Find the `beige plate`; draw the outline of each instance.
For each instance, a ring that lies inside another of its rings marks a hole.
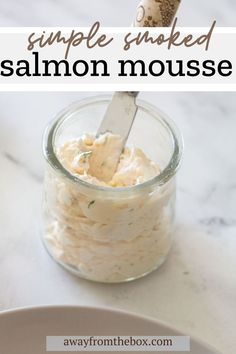
[[[162,336],[173,335],[182,335],[179,332],[157,321],[125,312],[106,309],[71,306],[48,306],[44,307],[35,307],[12,310],[0,313],[0,354],[43,354],[47,353],[45,349],[46,336],[59,335],[63,336],[94,335],[154,335]],[[191,338],[191,354],[216,354],[218,353],[195,340]]]

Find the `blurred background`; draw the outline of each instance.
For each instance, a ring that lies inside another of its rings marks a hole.
[[[38,1],[26,0],[0,0],[0,26],[89,26],[96,21],[100,21],[103,26],[129,26],[135,14],[135,9],[140,0],[44,0]],[[208,26],[213,20],[217,20],[217,26],[235,26],[236,18],[236,4],[235,0],[225,0],[221,1],[211,0],[182,0],[181,6],[178,13],[179,23],[180,26]]]
[[[143,279],[129,284],[115,285],[94,284],[75,278],[64,271],[49,258],[40,241],[41,206],[44,166],[42,154],[42,137],[45,127],[57,112],[72,102],[98,93],[14,92],[0,92],[0,310],[23,306],[46,304],[73,304],[115,307],[154,317],[211,344],[226,354],[234,354],[236,346],[235,332],[236,306],[236,261],[235,257],[236,243],[236,184],[235,180],[236,172],[235,156],[236,146],[236,93],[161,93],[141,92],[140,97],[155,105],[166,113],[176,122],[183,134],[185,142],[184,160],[178,175],[177,222],[174,244],[169,257],[160,270]],[[21,0],[0,1],[0,26],[89,26],[95,21],[100,20],[103,26],[128,26],[133,18],[138,0],[43,0],[39,1]],[[180,26],[208,26],[216,18],[218,26],[235,26],[236,1],[232,0],[217,1],[213,0],[183,0],[178,14]]]

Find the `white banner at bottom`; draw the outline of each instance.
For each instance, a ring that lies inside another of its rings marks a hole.
[[[190,352],[190,337],[186,336],[47,336],[46,341],[46,350],[49,352],[56,352],[60,351],[63,352],[87,352],[114,352],[135,352],[139,351],[150,352],[168,352],[173,351]]]

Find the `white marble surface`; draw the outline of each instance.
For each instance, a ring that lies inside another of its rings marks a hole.
[[[174,246],[167,261],[160,270],[145,278],[129,284],[119,285],[107,285],[95,284],[75,278],[64,271],[51,260],[41,245],[39,233],[43,171],[43,163],[41,149],[41,138],[44,127],[54,114],[66,105],[75,100],[92,94],[70,93],[0,93],[0,276],[0,310],[22,306],[45,304],[80,304],[115,307],[151,316],[171,324],[187,334],[194,335],[211,344],[226,354],[234,354],[236,349],[236,215],[236,165],[235,161],[236,141],[235,135],[236,129],[236,93],[144,93],[141,97],[155,104],[172,116],[183,132],[185,140],[185,151],[184,162],[179,173],[178,186],[177,227]],[[133,15],[133,10],[138,1],[124,0],[44,0],[40,1],[22,0],[0,0],[0,26],[86,26],[99,19],[104,26],[120,26],[129,24]],[[180,24],[184,26],[208,26],[215,18],[219,26],[234,26],[236,6],[235,0],[226,0],[219,2],[212,0],[189,0],[182,3],[179,18]]]
[[[236,171],[235,156],[236,146],[235,131],[236,93],[142,93],[143,98],[155,104],[172,116],[182,131],[185,139],[185,149],[184,160],[178,180],[177,227],[174,246],[167,261],[161,269],[142,279],[129,284],[117,285],[107,285],[95,284],[75,278],[63,270],[49,258],[41,244],[39,233],[43,171],[43,162],[41,150],[41,139],[44,127],[56,112],[76,99],[93,94],[69,93],[0,93],[0,100],[0,232],[0,309],[42,304],[80,304],[115,307],[151,316],[173,325],[186,333],[196,336],[220,349],[226,354],[235,354],[236,296],[236,219],[235,215],[236,197]]]

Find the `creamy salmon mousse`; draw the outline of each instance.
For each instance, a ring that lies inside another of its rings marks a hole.
[[[111,180],[108,180],[107,175],[109,175],[109,166],[113,164],[113,158],[119,150],[121,137],[110,133],[106,133],[96,138],[94,134],[85,134],[80,138],[73,140],[67,142],[58,148],[57,155],[64,167],[72,174],[90,183],[110,187],[122,187],[135,185],[147,181],[160,173],[160,169],[158,165],[146,157],[142,150],[135,147],[130,148],[126,147],[120,156],[117,169]],[[97,176],[101,176],[101,179]]]
[[[139,138],[135,144],[128,142],[121,154],[114,174],[110,178],[110,167],[114,163],[113,158],[119,150],[121,137],[108,133],[97,136],[92,133],[75,134],[80,130],[76,126],[79,117],[76,109],[76,117],[58,123],[59,128],[54,124],[55,133],[50,131],[46,137],[47,144],[45,154],[47,161],[45,176],[44,209],[44,230],[43,237],[46,247],[55,260],[70,271],[83,278],[103,282],[121,282],[135,279],[148,273],[160,266],[164,261],[172,243],[175,196],[175,179],[171,173],[176,161],[168,162],[172,155],[172,145],[174,141],[171,137],[167,125],[162,124],[161,117],[157,132],[161,135],[154,141],[146,139],[146,145],[141,141],[142,150],[138,145]],[[50,139],[52,139],[53,151],[50,145]],[[156,148],[156,155],[151,152]],[[150,134],[157,135],[153,130]],[[136,118],[138,122],[140,112]],[[145,119],[146,125],[149,120]],[[149,156],[150,152],[154,159]]]

